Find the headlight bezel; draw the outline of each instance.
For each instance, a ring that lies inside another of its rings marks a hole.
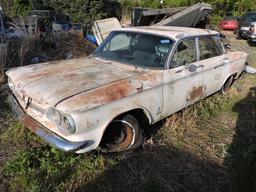
[[[67,114],[56,109],[56,108],[52,108],[48,110],[46,114],[47,118],[52,122],[58,127],[59,131],[65,135],[70,135],[75,134],[76,130],[76,127],[75,122],[73,118],[70,114]]]
[[[8,78],[8,84],[9,88],[13,91],[15,90],[15,86],[11,78],[9,76]]]

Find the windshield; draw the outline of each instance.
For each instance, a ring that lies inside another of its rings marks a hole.
[[[227,21],[237,20],[237,17],[233,16],[226,16],[225,15],[224,20]]]
[[[159,36],[140,33],[130,32],[125,32],[117,31],[111,33],[107,38],[98,48],[94,53],[94,55],[108,59],[129,64],[140,67],[153,68],[165,68],[165,64],[169,53],[174,43],[174,41],[168,38]]]
[[[247,21],[252,21],[256,20],[256,12],[254,13],[248,13],[244,16],[244,20]]]

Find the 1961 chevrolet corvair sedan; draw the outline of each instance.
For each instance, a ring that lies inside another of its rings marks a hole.
[[[98,148],[108,152],[130,151],[139,147],[143,140],[143,130],[147,129],[147,126],[167,117],[176,112],[218,91],[226,92],[236,78],[242,73],[247,57],[247,53],[239,52],[225,51],[219,39],[219,33],[212,31],[192,28],[170,27],[139,27],[114,30],[95,51],[92,55],[86,58],[38,64],[12,69],[7,72],[10,88],[12,92],[8,99],[21,122],[32,131],[50,143],[63,150],[83,153]]]

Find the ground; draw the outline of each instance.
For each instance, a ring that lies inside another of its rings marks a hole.
[[[0,191],[72,191],[76,192],[85,191],[133,191],[158,192],[162,191],[179,192],[199,192],[210,191],[215,192],[230,191],[256,191],[256,115],[255,111],[256,101],[256,75],[245,74],[233,84],[231,91],[224,95],[217,93],[176,114],[152,127],[148,131],[147,137],[142,148],[135,152],[128,155],[117,154],[113,155],[108,155],[95,151],[80,155],[62,152],[48,145],[30,132],[16,121],[6,102],[6,97],[9,89],[2,88],[0,97]],[[248,63],[256,68],[256,47],[250,47],[245,40],[235,40],[234,36],[230,31],[229,38],[233,50],[242,50],[249,53]]]

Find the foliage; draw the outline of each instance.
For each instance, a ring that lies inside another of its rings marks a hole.
[[[16,191],[19,189],[19,191],[27,191],[29,188],[29,191],[39,191],[39,189],[43,191],[48,191],[53,186],[49,186],[49,183],[53,183],[57,184],[67,179],[67,174],[71,171],[73,166],[78,162],[81,157],[75,154],[71,154],[65,153],[55,148],[48,146],[43,146],[45,147],[36,148],[29,150],[24,150],[17,152],[13,160],[7,163],[4,171],[4,175],[11,178],[10,186],[11,190]]]
[[[100,19],[106,16],[104,8],[104,5],[105,1],[103,0],[74,0],[66,1],[68,0],[63,1],[55,0],[14,0],[10,1],[4,0],[0,0],[0,5],[3,5],[3,7],[6,11],[6,13],[12,16],[22,16],[27,14],[29,10],[34,9],[52,9],[56,11],[57,12],[62,12],[70,15],[73,21],[85,22],[92,21],[98,19]]]
[[[7,15],[11,15],[11,9],[13,4],[13,0],[0,0],[0,5],[4,10]]]
[[[84,22],[86,21],[90,21],[94,19],[99,19],[107,16],[106,10],[104,9],[105,5],[109,5],[111,1],[109,0],[65,0],[63,1],[55,0],[0,0],[0,4],[5,10],[7,14],[14,16],[20,15],[24,15],[31,9],[53,9],[57,11],[62,11],[69,15],[76,21],[80,21]],[[247,11],[256,9],[256,4],[251,0],[239,0],[235,1],[231,0],[206,0],[203,2],[209,3],[213,5],[215,9],[215,14],[220,16],[229,15],[240,15]],[[137,6],[157,8],[161,7],[160,0],[123,0],[119,2],[121,2],[122,8],[124,13],[129,13],[132,8]],[[163,6],[166,7],[174,7],[187,6],[192,5],[196,3],[201,2],[200,0],[165,0]]]
[[[31,5],[29,0],[15,0],[13,1],[12,12],[11,11],[12,15],[21,16],[27,15],[28,11],[31,9]]]
[[[83,22],[90,21],[104,17],[105,14],[103,12],[104,3],[103,0],[77,0],[67,1],[49,0],[51,1],[42,0],[45,7],[48,5],[48,7],[53,9],[58,12],[63,12],[70,15],[72,19],[72,20],[77,21]]]

